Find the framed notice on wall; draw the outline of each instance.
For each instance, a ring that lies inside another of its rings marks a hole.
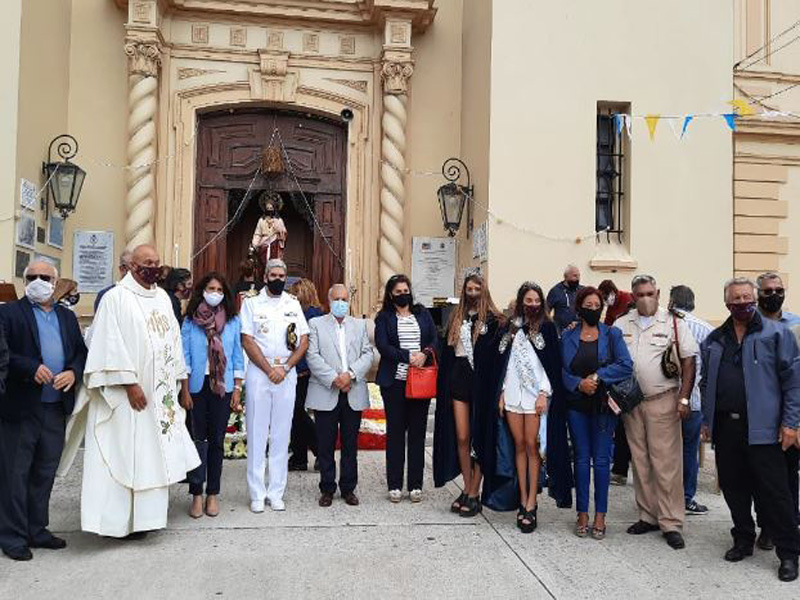
[[[414,237],[412,247],[412,272],[411,277],[415,301],[432,308],[434,298],[448,298],[454,295],[456,268],[456,240],[449,237],[436,238],[428,237]]]
[[[80,292],[96,293],[111,285],[112,281],[114,246],[114,233],[104,231],[75,231],[73,247],[73,275],[78,284],[78,288]]]

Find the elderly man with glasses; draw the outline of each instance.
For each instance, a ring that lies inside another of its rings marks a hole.
[[[58,278],[57,270],[49,263],[37,261],[30,264],[24,273],[25,297],[15,302],[0,307],[0,328],[5,331],[9,349],[9,370],[6,396],[0,404],[0,546],[6,555],[15,560],[29,560],[33,557],[30,548],[63,549],[67,542],[48,531],[50,495],[64,444],[66,421],[75,403],[75,391],[82,378],[87,355],[87,351],[76,316],[68,309],[53,302],[53,294]]]

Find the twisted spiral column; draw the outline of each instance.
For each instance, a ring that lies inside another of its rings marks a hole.
[[[383,99],[384,107],[382,122],[382,157],[383,161],[381,166],[382,186],[380,197],[381,206],[379,252],[381,281],[385,282],[394,274],[403,272],[404,226],[404,209],[406,194],[404,175],[406,167],[405,156],[406,148],[407,96],[403,94],[386,94]]]
[[[155,162],[157,154],[157,128],[156,124],[158,81],[157,73],[160,62],[160,48],[153,43],[133,42],[126,45],[125,50],[130,59],[128,132],[127,161],[129,167],[127,183],[126,210],[127,216],[125,228],[126,248],[132,249],[141,244],[152,244],[154,240],[155,190]]]

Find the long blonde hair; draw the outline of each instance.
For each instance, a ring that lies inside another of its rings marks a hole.
[[[480,274],[471,274],[466,277],[463,283],[459,303],[452,312],[448,325],[447,343],[453,348],[458,344],[461,324],[468,316],[467,298],[466,291],[467,284],[471,282],[480,285],[481,293],[477,303],[477,323],[472,335],[474,345],[483,326],[487,323],[487,319],[491,316],[502,321],[503,316],[494,303],[485,280]]]
[[[311,307],[320,309],[322,308],[315,285],[310,279],[300,278],[290,286],[289,291],[292,295],[296,296],[304,311]]]

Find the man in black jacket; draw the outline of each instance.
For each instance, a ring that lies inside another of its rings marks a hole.
[[[6,380],[8,373],[9,353],[5,333],[1,324],[0,327],[0,402],[2,402],[2,398],[5,393],[6,385]]]
[[[82,379],[87,351],[76,317],[70,310],[54,304],[52,296],[58,275],[56,269],[48,263],[34,262],[25,270],[26,298],[0,306],[0,327],[5,331],[9,353],[9,370],[5,396],[0,399],[0,547],[6,555],[15,560],[31,560],[31,548],[62,549],[67,543],[48,531],[50,496],[63,447],[66,422],[74,407],[76,387]]]

